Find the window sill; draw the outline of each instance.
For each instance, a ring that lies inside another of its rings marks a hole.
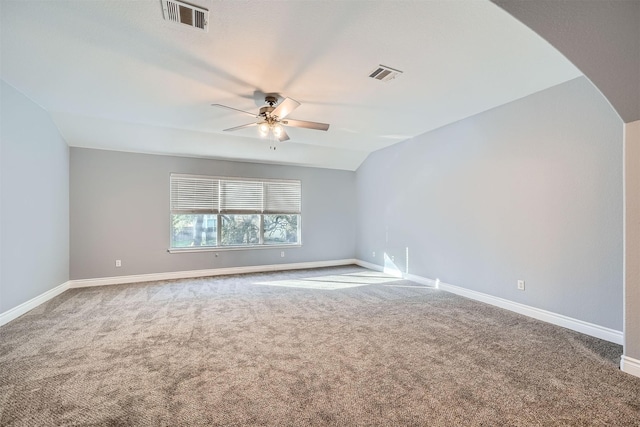
[[[193,247],[177,248],[170,248],[166,251],[169,253],[183,253],[206,252],[220,252],[229,251],[248,250],[252,250],[275,249],[296,248],[300,248],[303,244],[275,244],[273,245],[263,245],[241,246],[227,246],[205,247],[197,248]]]

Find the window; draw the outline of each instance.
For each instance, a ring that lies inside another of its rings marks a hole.
[[[189,214],[172,214],[172,248],[197,247],[208,247],[217,246],[217,215]]]
[[[221,215],[221,245],[225,246],[242,245],[253,245],[260,244],[260,215]]]
[[[193,175],[171,174],[170,179],[171,227],[171,236],[170,249],[196,249],[285,245],[300,245],[301,181],[285,180],[266,180],[212,177]]]
[[[297,230],[299,229],[298,224],[299,215],[281,214],[273,214],[269,215],[264,215],[264,244],[284,244],[297,243],[298,239]]]

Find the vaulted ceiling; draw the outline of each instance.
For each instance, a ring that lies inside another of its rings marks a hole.
[[[161,1],[71,0],[29,1],[1,0],[1,78],[48,111],[69,145],[113,150],[230,159],[355,170],[371,152],[580,76],[580,71],[539,36],[490,1],[294,1],[243,1],[195,0],[191,3],[210,10],[208,33],[164,20]],[[255,113],[264,105],[264,93],[275,93],[297,100],[302,104],[290,117],[332,124],[328,132],[287,127],[291,140],[270,151],[271,142],[260,138],[255,127],[223,133],[223,129],[251,122],[250,116],[210,106],[216,102]],[[367,77],[380,63],[402,71],[398,77],[385,83]]]

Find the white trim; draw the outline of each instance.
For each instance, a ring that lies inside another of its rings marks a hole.
[[[212,269],[157,273],[87,279],[70,280],[69,288],[77,288],[121,284],[178,279],[193,278],[226,275],[289,270],[327,267],[356,264],[356,259],[343,259],[337,260],[308,262],[284,264],[261,265],[253,266],[220,268]]]
[[[295,244],[259,244],[247,246],[207,246],[199,247],[171,248],[167,249],[167,252],[173,254],[205,252],[221,252],[230,251],[247,250],[260,249],[258,250],[267,249],[276,249],[299,248],[303,246],[300,242]]]
[[[640,377],[640,360],[629,357],[622,355],[620,363],[620,368],[622,371],[635,376]]]
[[[217,180],[243,181],[262,182],[287,183],[300,183],[301,185],[301,180],[297,179],[280,179],[256,177],[223,176],[213,175],[191,174],[186,173],[170,172],[170,176],[174,176],[180,178],[195,178]]]
[[[545,310],[533,307],[498,297],[456,286],[439,281],[411,274],[400,273],[403,278],[422,284],[436,288],[495,306],[540,320],[611,342],[622,345],[624,341],[624,336],[622,332]],[[356,264],[369,269],[380,271],[385,271],[384,267],[360,260],[356,260]]]
[[[362,260],[356,259],[358,260],[354,260],[356,264],[362,267],[372,270],[382,272],[384,271],[383,267],[380,266],[376,264],[370,263]]]
[[[438,288],[439,284],[439,282],[434,280],[415,275],[411,274],[403,274],[403,278],[407,279],[420,284],[431,287]]]
[[[0,314],[0,326],[4,325],[53,298],[70,288],[70,282],[68,281],[64,283],[13,308]]]
[[[40,295],[5,312],[0,314],[0,326],[13,320],[70,288],[76,288],[164,280],[250,273],[328,267],[355,264],[376,271],[386,271],[382,266],[356,259],[337,260],[238,267],[146,274],[89,279],[70,280]],[[400,273],[401,277],[414,282],[433,287],[515,312],[618,344],[623,344],[623,333],[618,331],[562,315],[475,291],[459,287],[435,280],[411,274]],[[640,376],[640,361],[624,356],[621,362],[621,369],[636,376]]]
[[[123,276],[90,279],[70,280],[5,312],[0,314],[0,326],[4,325],[69,289],[96,286],[122,284],[173,279],[190,278],[260,272],[277,271],[338,266],[358,263],[353,259],[335,260],[297,263],[223,268],[202,270],[184,271]]]
[[[623,308],[622,312],[623,320],[623,349],[626,345],[626,325],[627,309],[626,305],[627,283],[627,207],[627,169],[626,162],[627,144],[628,140],[627,135],[628,129],[627,124],[623,123],[623,136],[622,167],[622,193],[623,199],[622,203],[623,234],[623,240],[622,244],[623,250]],[[621,370],[622,368],[624,355],[622,357],[620,362]]]
[[[416,275],[403,273],[395,269],[384,268],[384,267],[368,262],[361,260],[355,260],[355,264],[368,269],[383,272],[390,275],[403,278],[426,286],[433,287],[437,287],[436,281]]]
[[[622,332],[580,320],[556,313],[530,306],[471,290],[448,284],[443,282],[439,282],[437,287],[440,289],[502,308],[559,326],[563,327],[598,338],[618,344],[622,345],[624,337]]]

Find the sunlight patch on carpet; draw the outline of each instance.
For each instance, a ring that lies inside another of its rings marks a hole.
[[[377,272],[359,272],[337,275],[318,276],[314,277],[262,282],[254,282],[254,284],[259,285],[287,287],[295,288],[312,289],[333,290],[351,288],[372,285],[385,284],[398,281],[403,279]]]

